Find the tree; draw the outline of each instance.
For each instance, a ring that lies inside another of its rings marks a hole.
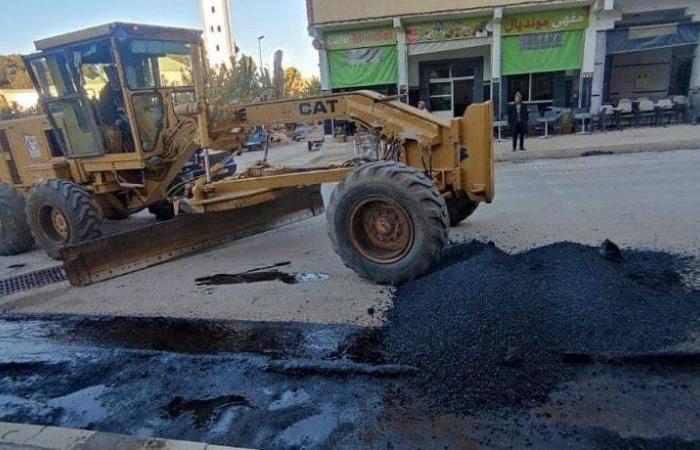
[[[0,78],[5,79],[7,85],[1,87],[11,89],[32,89],[33,87],[29,75],[26,71],[21,55],[14,54],[12,55],[0,55]]]
[[[284,74],[284,98],[299,98],[304,95],[305,85],[300,72],[296,68],[292,66],[285,69]]]
[[[311,76],[309,79],[305,80],[305,83],[303,95],[305,97],[320,95],[321,91],[321,84],[320,79],[316,76]]]
[[[248,103],[283,98],[300,98],[305,96],[318,95],[320,91],[320,82],[317,77],[304,80],[296,67],[288,67],[283,72],[283,81],[281,90],[276,84],[280,78],[272,76],[267,68],[259,71],[252,57],[241,53],[239,60],[234,59],[230,67],[222,66],[217,70],[209,70],[207,91],[208,101],[214,108],[239,103]]]

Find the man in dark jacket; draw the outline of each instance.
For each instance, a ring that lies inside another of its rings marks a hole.
[[[514,95],[514,103],[509,106],[508,115],[509,124],[513,133],[513,146],[512,150],[516,152],[518,140],[519,142],[520,150],[524,151],[524,139],[527,131],[529,116],[527,106],[522,103],[522,97],[519,91]]]

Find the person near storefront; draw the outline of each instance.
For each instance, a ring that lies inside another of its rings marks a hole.
[[[700,86],[696,86],[694,90],[690,92],[689,99],[690,109],[692,124],[697,125],[700,121]]]
[[[513,145],[512,150],[516,152],[518,141],[519,143],[519,148],[521,151],[525,151],[524,143],[525,135],[526,135],[529,118],[528,110],[526,105],[522,103],[522,96],[520,92],[516,92],[513,103],[509,107],[508,116],[509,122],[513,135]]]
[[[424,111],[429,112],[425,101],[422,100],[418,102],[417,107],[420,110]]]

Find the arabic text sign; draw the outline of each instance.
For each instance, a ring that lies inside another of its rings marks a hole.
[[[350,31],[345,31],[330,33],[325,37],[325,45],[328,50],[335,50],[372,47],[392,45],[396,45],[396,36],[395,31],[391,28],[378,28],[376,29],[369,29]]]
[[[514,15],[509,15],[504,18],[502,24],[502,32],[503,36],[536,33],[542,33],[563,31],[578,30],[587,28],[589,23],[589,13],[587,8],[574,9],[543,11]]]
[[[468,18],[456,20],[451,20],[428,22],[406,26],[406,37],[407,43],[411,44],[421,42],[427,42],[460,39],[466,39],[478,37],[489,37],[491,34],[490,17],[479,17],[477,18]]]

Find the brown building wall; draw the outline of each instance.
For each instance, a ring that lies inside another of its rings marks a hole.
[[[555,5],[563,3],[590,3],[590,2],[571,0],[480,0],[329,0],[307,0],[307,9],[310,25],[322,25],[343,22],[362,21],[381,18],[417,16],[429,14],[447,14],[472,10],[489,9],[496,7],[519,6],[550,4]]]

